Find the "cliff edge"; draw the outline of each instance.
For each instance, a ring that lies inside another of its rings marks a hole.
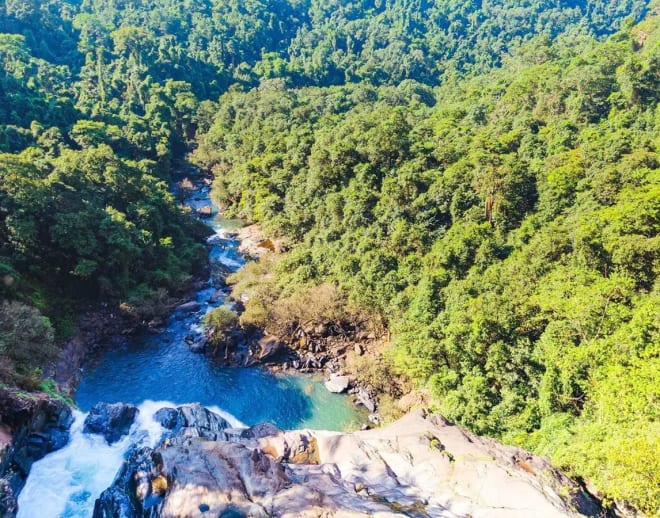
[[[303,430],[284,432],[268,424],[245,429],[232,428],[220,417],[197,404],[157,411],[156,418],[169,431],[157,447],[135,449],[124,463],[113,484],[96,502],[94,517],[256,517],[329,517],[376,516],[525,518],[530,517],[605,516],[598,501],[590,497],[582,488],[544,460],[520,449],[504,446],[493,440],[476,436],[447,422],[440,416],[417,411],[384,428],[348,433]]]

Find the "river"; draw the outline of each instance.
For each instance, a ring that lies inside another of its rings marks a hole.
[[[346,397],[329,393],[320,380],[295,374],[275,375],[262,368],[229,367],[207,356],[191,352],[184,338],[201,333],[201,320],[207,311],[226,302],[224,292],[221,297],[217,287],[210,281],[193,296],[201,308],[195,312],[173,311],[163,328],[154,333],[146,330],[126,338],[120,346],[107,351],[92,366],[85,369],[75,396],[77,407],[69,444],[34,464],[25,487],[19,496],[19,518],[91,517],[94,503],[101,492],[110,485],[130,444],[155,445],[163,430],[151,417],[161,407],[197,402],[213,409],[236,426],[270,422],[284,429],[308,428],[342,430],[358,427],[361,419]],[[139,407],[140,412],[130,434],[112,446],[107,445],[102,437],[82,434],[82,426],[86,413],[96,402],[131,402]],[[216,215],[208,220],[214,232],[209,241],[210,260],[222,263],[234,272],[246,262],[238,252],[238,242],[226,234],[238,224]],[[210,205],[208,187],[200,184],[185,202],[194,207]]]

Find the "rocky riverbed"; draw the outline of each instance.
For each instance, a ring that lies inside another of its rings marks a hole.
[[[63,447],[69,441],[69,428],[73,420],[71,409],[64,401],[44,394],[29,394],[13,389],[4,389],[0,390],[0,475],[0,517],[11,518],[17,510],[16,497],[23,487],[33,464],[49,453]]]
[[[440,416],[417,411],[385,428],[351,433],[339,433],[303,430],[284,432],[269,424],[235,429],[221,417],[197,404],[159,410],[154,417],[163,428],[163,439],[154,447],[134,447],[111,485],[95,503],[94,518],[129,517],[320,517],[341,516],[486,517],[490,518],[604,516],[599,503],[583,492],[580,486],[555,469],[546,461],[520,449],[503,446],[493,440],[481,438],[448,423]]]

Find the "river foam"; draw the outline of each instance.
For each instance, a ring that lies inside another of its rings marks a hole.
[[[96,498],[112,483],[131,445],[155,447],[165,431],[160,424],[153,419],[154,413],[160,408],[177,406],[169,401],[146,401],[138,406],[139,412],[129,434],[113,445],[109,445],[101,435],[82,433],[86,413],[75,410],[68,444],[63,448],[46,456],[32,466],[28,480],[18,499],[19,509],[17,518],[87,518],[92,515]],[[228,413],[216,407],[208,408],[221,416],[234,427],[244,427],[243,423]]]

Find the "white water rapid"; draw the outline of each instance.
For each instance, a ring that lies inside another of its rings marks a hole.
[[[18,499],[18,518],[89,518],[93,513],[95,501],[104,490],[110,486],[124,459],[125,455],[132,444],[154,447],[165,431],[152,417],[157,410],[164,407],[174,407],[178,405],[165,401],[146,401],[138,406],[139,412],[129,434],[113,445],[109,445],[101,435],[83,434],[83,424],[87,414],[74,410],[75,420],[71,427],[69,443],[63,448],[48,455],[33,465],[28,480]],[[234,427],[244,427],[242,423],[229,414],[217,408],[209,407],[210,410],[220,415]]]

